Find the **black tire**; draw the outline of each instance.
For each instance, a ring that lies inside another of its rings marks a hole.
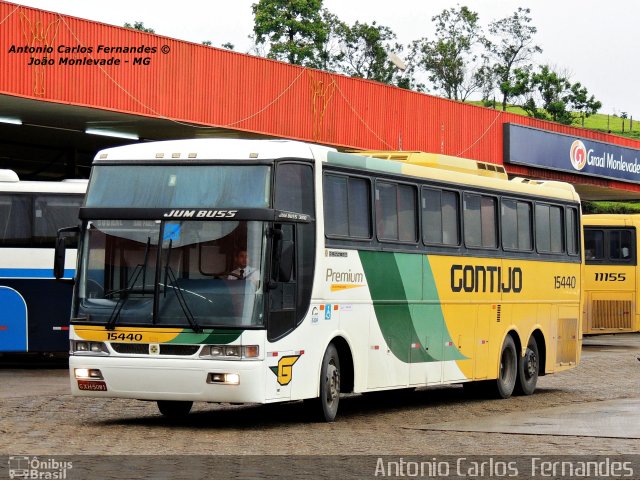
[[[320,377],[320,396],[310,402],[311,412],[313,418],[320,421],[329,422],[333,422],[337,414],[340,394],[340,365],[339,356],[336,348],[333,343],[328,346],[323,358]]]
[[[536,388],[539,371],[539,355],[536,339],[531,335],[524,356],[518,358],[518,377],[515,388],[515,393],[523,395],[529,395],[533,394]]]
[[[505,399],[510,397],[514,390],[517,378],[518,364],[518,356],[516,350],[515,344],[511,336],[507,335],[502,346],[500,360],[500,366],[495,386],[496,386],[495,392],[497,397]]]
[[[189,401],[180,401],[158,400],[157,403],[158,408],[161,414],[169,418],[182,418],[188,415],[192,407],[193,402]]]

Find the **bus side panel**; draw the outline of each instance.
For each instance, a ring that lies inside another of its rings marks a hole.
[[[26,349],[11,349],[2,351],[55,352],[67,352],[69,347],[68,328],[71,307],[72,285],[64,283],[51,279],[2,279],[1,283],[19,293],[24,298],[26,314],[23,320],[27,322],[28,338],[28,344]],[[13,314],[3,311],[3,316]],[[13,322],[22,321],[15,318]]]
[[[27,305],[23,297],[15,290],[6,286],[0,286],[0,304],[2,308],[0,315],[0,352],[25,352],[27,349]]]
[[[581,279],[581,265],[576,263],[534,262],[530,261],[504,260],[503,272],[515,272],[520,269],[522,282],[516,280],[520,273],[510,280],[513,288],[503,290],[503,305],[512,305],[510,321],[519,334],[522,356],[533,331],[539,329],[544,337],[546,352],[545,372],[550,373],[566,366],[576,366],[580,344],[576,335],[580,317]]]
[[[443,374],[443,381],[462,381],[476,378],[483,379],[495,374],[495,354],[491,348],[493,344],[491,333],[495,327],[498,309],[500,302],[499,279],[501,260],[494,258],[457,257],[430,255],[429,261],[439,296],[446,325],[447,336],[444,340],[444,346],[448,356],[456,351],[457,358],[446,357],[453,360],[460,373],[456,374],[451,368]]]
[[[380,332],[379,337],[372,337],[371,353],[369,357],[369,388],[382,388],[386,386],[398,386],[434,384],[468,378],[458,365],[456,361],[468,359],[458,348],[458,340],[453,338],[448,329],[446,314],[440,299],[441,286],[436,280],[436,272],[430,264],[430,258],[425,255],[384,252],[359,252],[373,302],[376,322],[371,322],[371,332]],[[378,378],[374,382],[374,373],[380,370],[387,370],[386,378]],[[381,345],[379,339],[385,339]]]

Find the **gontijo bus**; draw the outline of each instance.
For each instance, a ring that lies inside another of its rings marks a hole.
[[[140,144],[101,151],[94,160],[85,207],[81,209],[82,228],[72,316],[70,369],[72,393],[79,396],[118,397],[156,401],[163,415],[188,414],[193,401],[265,403],[306,399],[322,420],[334,420],[341,392],[362,392],[462,382],[506,398],[515,390],[531,395],[539,376],[576,366],[580,356],[581,241],[579,199],[571,185],[507,178],[501,166],[421,153],[340,153],[329,148],[290,141],[203,139]],[[250,265],[261,273],[253,280],[230,277],[236,251],[246,250]]]
[[[63,275],[68,282],[56,282],[51,268],[53,260],[56,233],[60,228],[78,224],[78,214],[87,186],[87,180],[41,181],[24,181],[12,170],[1,169],[0,174],[0,352],[68,352],[69,320],[72,291],[71,279],[74,275],[75,259],[75,250],[70,253]]]
[[[640,276],[638,272],[638,228],[640,224],[640,214],[598,214],[583,216],[585,251],[584,275],[585,307],[583,319],[583,333],[590,334],[632,332],[640,331],[640,315],[638,311],[639,289]]]

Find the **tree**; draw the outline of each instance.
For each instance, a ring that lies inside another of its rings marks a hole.
[[[268,57],[294,64],[314,67],[321,63],[320,53],[327,37],[327,29],[322,20],[321,14],[322,0],[259,0],[258,3],[253,4],[255,44],[268,46]]]
[[[221,47],[228,50],[233,50],[235,49],[235,45],[229,42],[226,42],[222,44]]]
[[[345,23],[327,9],[321,9],[321,18],[325,29],[326,35],[319,51],[319,60],[315,66],[321,69],[343,73],[339,64],[344,57],[341,45],[343,33],[347,27]]]
[[[448,98],[456,100],[465,100],[472,93],[480,89],[483,82],[482,66],[479,60],[478,49],[485,41],[479,22],[478,14],[470,10],[465,5],[457,9],[453,8],[445,10],[431,19],[435,24],[435,40],[424,38],[413,42],[412,46],[419,66],[427,72],[430,82]]]
[[[151,33],[155,33],[155,29],[145,27],[143,22],[137,21],[135,21],[132,26],[130,23],[126,22],[123,26],[126,28],[128,28],[144,32]]]
[[[341,48],[342,54],[340,60],[341,72],[354,77],[369,79],[385,83],[392,83],[398,69],[388,58],[388,53],[398,53],[402,48],[399,44],[395,43],[396,35],[391,29],[385,26],[377,25],[375,21],[371,25],[356,21],[354,25],[350,26],[342,24],[341,32]]]
[[[491,69],[502,97],[502,110],[506,111],[508,100],[523,94],[522,72],[530,70],[531,61],[534,54],[543,52],[541,48],[533,43],[533,36],[537,31],[536,27],[531,26],[530,8],[518,8],[511,16],[492,22],[489,26],[489,33],[497,38],[493,41],[487,41],[485,45],[493,62]]]
[[[522,92],[523,102],[521,106],[529,115],[538,118],[551,120],[569,125],[579,118],[583,120],[587,117],[597,112],[601,107],[601,102],[597,101],[593,95],[589,95],[587,89],[579,82],[572,84],[567,74],[556,71],[548,65],[542,65],[537,72],[530,72],[526,69],[515,69],[516,83],[522,85]]]
[[[571,93],[569,98],[575,112],[577,112],[581,122],[581,124],[584,128],[584,119],[596,113],[602,107],[602,103],[596,100],[593,95],[589,96],[586,88],[582,86],[580,82],[577,82],[570,87]],[[623,112],[623,118],[626,118],[626,113]]]

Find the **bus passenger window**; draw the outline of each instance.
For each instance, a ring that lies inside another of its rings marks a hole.
[[[0,245],[7,246],[29,246],[32,239],[31,212],[32,201],[31,196],[21,195],[14,196],[0,196]]]
[[[630,231],[626,230],[613,230],[609,232],[609,245],[610,251],[609,255],[612,260],[627,260],[631,258],[632,235]]]
[[[585,228],[584,234],[585,252],[585,260],[591,260],[604,259],[604,232],[601,230]]]

